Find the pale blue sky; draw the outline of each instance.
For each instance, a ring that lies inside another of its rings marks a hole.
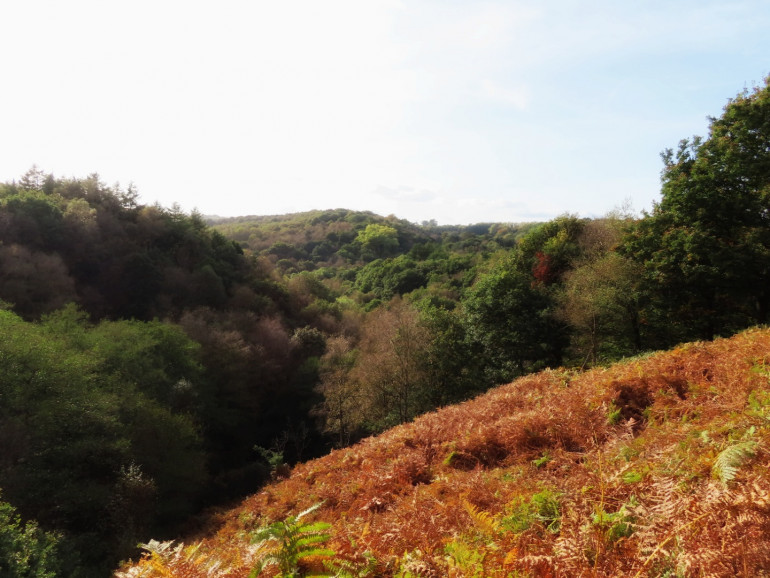
[[[418,221],[434,219],[443,224],[544,220],[566,212],[587,216],[599,216],[630,200],[635,209],[648,209],[659,196],[660,151],[686,137],[707,132],[707,116],[718,116],[729,98],[770,74],[770,1],[684,0],[622,2],[605,0],[478,1],[380,0],[271,1],[253,0],[188,1],[28,0],[0,2],[0,181],[18,178],[33,164],[58,176],[84,176],[97,171],[107,184],[135,182],[143,201],[226,216],[279,213],[345,207]]]

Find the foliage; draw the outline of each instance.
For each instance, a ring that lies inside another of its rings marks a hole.
[[[594,365],[601,359],[612,359],[640,347],[637,336],[638,314],[638,297],[636,283],[640,272],[636,264],[614,252],[609,252],[566,273],[563,291],[559,295],[559,316],[573,328],[572,349],[583,357],[583,365],[589,361]]]
[[[628,503],[622,505],[620,509],[616,512],[607,513],[603,509],[599,509],[594,514],[591,521],[592,525],[604,533],[604,539],[610,544],[614,543],[623,538],[628,538],[634,533],[634,524],[636,520],[632,513],[634,507],[639,505],[636,500],[635,496],[631,495]]]
[[[533,495],[529,501],[521,503],[511,508],[509,514],[501,520],[501,526],[507,530],[517,533],[527,530],[534,524],[540,524],[550,533],[558,534],[561,521],[560,496],[557,492],[546,489]]]
[[[286,521],[288,512],[324,501],[315,512],[325,520],[336,520],[327,544],[339,559],[363,561],[370,554],[377,562],[376,574],[385,576],[464,575],[470,576],[563,575],[632,576],[678,572],[685,575],[761,575],[769,566],[767,529],[770,524],[769,487],[762,448],[770,438],[770,428],[763,414],[750,409],[770,393],[767,377],[755,369],[769,363],[770,331],[753,329],[728,340],[692,344],[581,373],[549,371],[524,377],[465,403],[434,412],[316,460],[295,466],[290,477],[263,489],[225,516],[219,528],[199,544],[200,552],[222,559],[232,576],[246,571],[248,544],[243,537],[254,519]],[[723,451],[738,447],[727,453],[742,454],[739,474],[727,485],[712,477],[712,469]],[[610,402],[620,409],[620,419],[613,425],[606,420]],[[530,462],[547,453],[551,459],[538,468]],[[187,567],[188,576],[204,576],[204,570]],[[757,442],[750,457],[745,441]],[[637,400],[646,399],[644,412],[638,411]]]
[[[191,419],[141,392],[140,384],[150,384],[155,367],[134,371],[130,377],[111,364],[101,347],[103,337],[98,329],[85,325],[77,310],[69,309],[39,325],[25,322],[9,311],[0,311],[0,358],[5,376],[0,383],[0,433],[7,442],[0,452],[0,482],[6,495],[25,516],[36,518],[42,526],[62,533],[62,547],[80,551],[85,567],[102,564],[106,558],[116,559],[131,552],[141,531],[164,529],[190,513],[205,480],[204,461],[198,435]],[[131,340],[150,338],[156,326],[125,322]],[[157,355],[159,367],[176,358]],[[111,344],[122,345],[117,333],[111,332]],[[129,340],[122,342],[123,350],[132,345]],[[110,321],[113,330],[120,324]]]
[[[663,345],[692,338],[711,338],[716,335],[725,335],[754,323],[767,321],[770,295],[767,291],[770,259],[770,227],[766,212],[770,201],[770,155],[767,145],[770,134],[770,81],[769,77],[764,85],[742,93],[728,102],[721,117],[711,119],[708,138],[681,141],[676,152],[669,149],[664,152],[662,199],[625,242],[623,251],[645,267],[645,283],[650,321],[661,325],[652,328]]]
[[[755,456],[758,444],[755,440],[747,440],[732,444],[719,453],[712,467],[712,474],[721,481],[726,484],[734,480],[740,467]]]
[[[427,277],[424,271],[414,261],[403,255],[394,259],[376,260],[366,265],[357,273],[355,287],[365,293],[371,292],[381,299],[390,299],[397,295],[404,295],[426,285]]]
[[[272,471],[275,471],[284,464],[284,459],[283,450],[264,448],[260,446],[255,446],[254,449],[269,465]]]
[[[13,507],[5,502],[0,502],[0,575],[10,578],[54,578],[59,575],[60,567],[57,550],[58,546],[56,536],[50,533],[41,531],[34,521],[23,523]]]
[[[385,257],[394,252],[397,248],[399,244],[398,239],[398,231],[394,228],[387,225],[370,223],[363,231],[359,232],[355,241],[361,245],[362,254],[365,258],[380,258]]]
[[[419,322],[418,313],[401,300],[394,300],[387,309],[383,308],[371,313],[364,326],[358,362],[352,373],[352,380],[359,384],[369,402],[370,413],[366,418],[375,428],[382,429],[382,425],[377,424],[393,425],[407,421],[419,413],[421,391],[425,386],[424,370],[421,361],[424,349],[429,338],[425,329]]]
[[[426,334],[427,341],[421,355],[425,387],[423,394],[423,409],[441,407],[465,400],[490,388],[494,383],[483,374],[487,360],[478,343],[474,343],[471,339],[461,311],[456,309],[450,310],[428,303],[417,303],[420,314],[420,323]]]
[[[445,549],[448,556],[448,566],[451,572],[462,572],[461,576],[466,576],[470,578],[485,578],[483,562],[485,557],[485,553],[475,549],[461,540],[453,540],[446,545]]]
[[[366,395],[359,383],[352,378],[351,371],[355,365],[356,351],[352,349],[350,341],[342,336],[329,341],[327,351],[321,359],[321,377],[319,387],[320,392],[323,396],[323,401],[316,409],[316,413],[323,417],[325,424],[325,430],[335,436],[339,448],[348,445],[358,430],[367,421],[368,407]]]
[[[336,578],[366,578],[370,576],[376,576],[377,564],[376,558],[369,552],[365,551],[359,558],[361,559],[353,561],[338,557],[331,560],[324,560],[324,567]]]
[[[575,216],[569,215],[564,215],[541,225],[528,232],[520,241],[518,246],[520,258],[516,264],[519,271],[531,274],[537,282],[547,285],[551,285],[560,281],[562,277],[571,267],[572,263],[581,253],[579,238],[585,226],[585,222]]]
[[[480,278],[470,291],[464,303],[469,334],[474,341],[478,341],[487,356],[489,370],[497,383],[503,383],[545,364],[559,365],[562,344],[557,336],[562,330],[559,323],[549,315],[549,297],[543,287],[533,284],[530,276],[518,270],[514,263],[505,262]]]
[[[332,525],[324,522],[305,523],[301,522],[302,518],[311,514],[320,508],[323,503],[318,503],[303,511],[295,516],[289,516],[284,520],[275,522],[252,533],[252,541],[260,545],[267,543],[275,543],[275,547],[272,552],[262,557],[249,576],[257,577],[266,566],[275,565],[279,567],[281,576],[286,578],[303,575],[300,569],[300,563],[303,559],[311,557],[329,557],[334,556],[335,552],[318,546],[328,541],[330,537],[326,532]]]

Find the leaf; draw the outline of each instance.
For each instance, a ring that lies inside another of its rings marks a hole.
[[[304,533],[317,533],[322,532],[331,528],[331,524],[326,522],[319,521],[311,524],[302,525],[300,530]]]
[[[311,506],[305,510],[298,514],[294,520],[299,520],[304,517],[314,512],[320,508],[324,504],[324,500]]]
[[[724,483],[727,484],[735,478],[740,467],[755,455],[758,442],[752,440],[735,443],[724,450],[718,455],[712,468],[712,475]]]
[[[514,548],[507,553],[504,560],[503,564],[506,565],[514,564],[519,558],[519,553],[517,548]]]
[[[325,557],[333,557],[336,553],[334,550],[318,548],[314,549],[301,551],[297,556],[298,559],[314,556]]]
[[[499,530],[499,524],[489,512],[482,511],[463,498],[462,503],[465,509],[478,529],[484,533],[490,535],[496,534]]]

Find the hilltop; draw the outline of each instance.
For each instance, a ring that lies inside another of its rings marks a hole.
[[[229,218],[207,217],[206,222],[215,230],[237,243],[248,252],[268,258],[283,273],[318,270],[332,266],[346,268],[375,259],[410,255],[423,260],[438,244],[451,251],[461,252],[468,249],[493,251],[502,247],[510,248],[529,231],[540,223],[480,223],[472,225],[439,225],[434,221],[425,221],[420,224],[415,224],[392,215],[385,217],[366,211],[355,211],[344,209],[310,211],[283,215],[233,217]]]
[[[521,378],[464,403],[440,409],[345,449],[295,467],[289,474],[215,519],[209,533],[184,545],[152,543],[153,554],[117,576],[244,576],[271,552],[286,555],[270,541],[252,545],[251,537],[259,529],[284,520],[276,527],[303,529],[297,514],[319,503],[306,519],[330,523],[323,548],[334,550],[335,556],[308,556],[299,563],[303,571],[321,572],[335,565],[338,576],[638,576],[657,575],[757,576],[770,569],[768,541],[770,519],[768,443],[770,439],[770,329],[751,329],[732,338],[690,344],[583,373],[554,369]],[[269,565],[261,575],[275,575],[277,568]]]

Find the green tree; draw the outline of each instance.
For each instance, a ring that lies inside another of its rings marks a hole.
[[[529,273],[539,282],[547,286],[561,281],[562,277],[571,267],[574,259],[580,256],[579,240],[585,226],[585,221],[570,215],[564,215],[541,225],[528,232],[520,241],[516,250],[517,258],[514,264],[520,271]]]
[[[175,411],[195,411],[196,397],[201,393],[195,389],[200,386],[202,369],[198,361],[199,344],[191,340],[179,326],[157,321],[147,322],[123,320],[119,321],[102,321],[89,332],[91,346],[102,363],[103,372],[120,376],[123,381],[134,384],[146,396]],[[54,315],[46,319],[50,322],[55,319]]]
[[[730,333],[751,323],[767,322],[770,309],[770,76],[763,86],[742,93],[728,102],[721,117],[711,119],[708,139],[682,140],[677,151],[667,150],[663,152],[662,199],[624,244],[624,252],[645,266],[649,303],[648,316],[649,320],[662,319],[657,328],[662,343],[692,338],[707,338]]]
[[[374,223],[370,223],[364,230],[359,232],[355,242],[360,243],[362,250],[362,256],[367,259],[388,257],[399,247],[398,232],[395,228],[385,225]]]
[[[35,325],[25,322],[9,311],[0,311],[0,400],[0,440],[0,484],[9,500],[27,517],[36,518],[45,528],[54,528],[65,533],[64,548],[82,552],[85,565],[97,565],[105,560],[111,547],[107,513],[116,472],[129,458],[119,416],[118,397],[102,387],[108,379],[98,373],[98,360],[84,352],[73,350],[66,341],[42,331]]]
[[[11,578],[54,578],[59,575],[61,569],[57,551],[58,544],[57,537],[53,534],[40,530],[36,522],[32,521],[23,522],[12,506],[5,502],[0,502],[0,576]]]
[[[79,310],[70,306],[38,323],[25,322],[10,311],[0,311],[0,437],[0,487],[23,516],[37,519],[43,527],[62,532],[62,549],[78,553],[85,568],[104,571],[121,557],[131,556],[142,530],[168,531],[190,514],[205,481],[205,461],[196,424],[183,408],[172,409],[179,399],[165,390],[181,386],[176,379],[186,366],[195,369],[195,362],[183,357],[196,353],[179,329],[135,322],[110,322],[93,329]],[[152,364],[143,366],[143,357],[155,357]]]
[[[532,277],[517,268],[515,260],[509,259],[479,279],[471,289],[463,302],[469,336],[481,346],[489,374],[495,382],[502,383],[540,367],[560,364],[565,337],[564,326],[553,318],[551,310],[551,298],[545,285],[534,283]]]
[[[44,183],[46,182],[47,176],[35,163],[20,179],[19,184],[22,189],[27,190],[42,190]]]
[[[380,299],[389,300],[397,295],[403,295],[421,287],[425,285],[427,281],[426,275],[414,260],[405,255],[394,258],[375,260],[361,268],[357,274],[355,286],[364,293],[372,292]]]
[[[8,225],[0,231],[0,241],[7,243],[15,242],[26,245],[31,249],[47,251],[54,251],[62,241],[63,223],[63,214],[60,206],[64,201],[57,195],[50,195],[38,190],[24,190],[15,194],[0,196],[0,212],[4,212],[10,217]]]
[[[421,407],[424,412],[446,405],[459,402],[484,391],[494,384],[485,378],[483,371],[483,356],[477,345],[470,340],[459,309],[450,310],[430,305],[420,308],[420,323],[426,332],[426,342],[420,358],[426,386],[422,389]]]
[[[70,275],[65,264],[59,255],[46,253],[29,249],[25,246],[16,244],[4,245],[0,244],[0,298],[12,303],[16,312],[28,319],[32,319],[61,307],[77,298],[74,281]]]

